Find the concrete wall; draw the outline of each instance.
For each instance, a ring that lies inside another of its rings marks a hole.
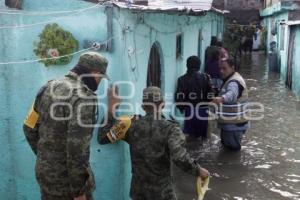
[[[34,170],[35,157],[25,139],[22,129],[23,121],[31,104],[38,90],[47,80],[64,76],[75,64],[79,55],[73,57],[72,63],[66,66],[54,66],[46,67],[39,63],[34,63],[6,65],[0,65],[0,89],[0,149],[1,147],[0,174],[1,178],[0,185],[0,199],[11,200],[39,200],[39,188],[35,179]],[[125,145],[121,144],[110,146],[101,147],[97,144],[94,135],[91,153],[91,163],[95,173],[97,184],[97,189],[95,193],[95,197],[103,199],[124,199],[124,191],[127,189],[128,194],[128,186],[123,184],[125,180],[124,165],[125,154],[127,155]],[[57,19],[58,15],[42,16],[0,15],[0,25],[14,25],[38,23],[46,21],[56,22],[61,26],[72,33],[79,42],[82,49],[84,39],[106,40],[106,16],[102,8],[98,8],[77,14],[72,13],[68,14],[64,17]],[[38,39],[38,35],[44,27],[44,24],[24,28],[12,29],[0,29],[0,62],[15,61],[23,61],[37,59],[33,52],[33,42]],[[37,11],[70,10],[89,7],[96,5],[82,1],[70,0],[64,0],[63,5],[61,0],[24,0],[24,11]],[[110,66],[117,66],[115,59],[110,58],[115,54],[105,54],[110,59]],[[114,80],[116,78],[111,70],[109,72]],[[99,94],[103,92],[103,89],[99,89]],[[1,0],[1,6],[5,1]],[[115,188],[113,192],[111,188]]]
[[[300,54],[300,47],[299,49],[300,41],[300,30],[299,26],[295,27],[293,31],[295,31],[295,42],[293,46],[289,46],[290,26],[284,25],[280,25],[279,21],[288,21],[291,15],[289,13],[294,11],[283,11],[277,10],[281,12],[269,13],[270,14],[264,18],[264,22],[268,30],[267,45],[272,41],[277,41],[278,60],[280,67],[280,71],[281,77],[285,82],[287,73],[288,55],[288,50],[292,47],[293,59],[292,64],[293,72],[292,70],[293,75],[292,89],[298,97],[300,95],[300,83],[299,79],[300,75],[300,69],[299,62],[298,58]],[[271,35],[271,31],[274,23],[277,28],[277,35],[273,36]],[[281,39],[283,34],[284,34],[284,40]],[[282,31],[282,28],[284,28],[284,33]],[[264,13],[267,14],[267,12]],[[268,48],[269,51],[269,45]],[[272,7],[275,8],[277,7]]]
[[[283,4],[292,2],[293,0],[264,0],[264,6],[267,7],[271,6],[276,4],[283,3]],[[297,1],[298,0],[296,0],[293,1]]]
[[[288,26],[284,26],[280,25],[280,21],[284,20],[287,21],[288,19],[288,12],[284,12],[278,14],[269,16],[264,18],[264,23],[266,26],[268,31],[267,42],[268,51],[270,50],[269,46],[270,42],[274,41],[277,43],[278,61],[278,62],[280,66],[280,72],[282,76],[282,77],[285,81],[286,73],[286,71],[288,54],[289,32]],[[272,35],[272,33],[271,33],[274,28],[275,27],[277,31],[277,35]],[[283,34],[282,30],[282,26],[285,30],[283,38],[284,37],[283,41],[282,38],[281,40]],[[283,45],[283,48],[280,47]]]
[[[300,64],[299,60],[300,52],[300,27],[299,25],[295,27],[294,26],[295,36],[295,41],[293,49],[293,58],[292,65],[293,69],[292,73],[293,73],[292,79],[293,79],[292,85],[292,89],[299,97],[300,95]]]
[[[185,59],[191,55],[197,55],[198,49],[198,32],[202,29],[203,38],[201,50],[203,60],[205,48],[209,45],[211,35],[220,35],[223,29],[223,17],[212,13],[199,17],[189,17],[182,15],[171,15],[155,13],[130,13],[126,10],[122,10],[115,8],[113,22],[113,51],[109,53],[102,52],[109,60],[109,75],[113,81],[124,80],[131,81],[135,87],[136,93],[128,102],[141,103],[142,90],[146,85],[146,75],[150,50],[153,43],[157,42],[160,47],[162,66],[162,88],[164,92],[174,92],[177,77],[185,73]],[[75,65],[79,55],[76,55],[68,66],[54,66],[46,67],[39,63],[10,64],[0,65],[0,150],[1,154],[0,167],[0,199],[11,200],[39,200],[39,188],[35,180],[34,169],[35,157],[27,143],[22,131],[23,120],[38,90],[47,80],[62,77],[71,68]],[[101,146],[97,144],[95,132],[91,148],[91,162],[96,180],[97,188],[94,194],[95,199],[116,200],[129,199],[130,176],[130,158],[128,145],[122,142],[113,145]],[[106,27],[106,15],[103,7],[86,11],[78,14],[72,13],[65,16],[44,16],[0,15],[0,22],[1,26],[28,24],[44,22],[56,22],[61,26],[72,33],[79,42],[82,49],[84,39],[89,39],[101,41],[106,40],[107,36]],[[28,61],[36,58],[33,52],[33,42],[38,39],[38,34],[44,29],[44,24],[38,24],[26,28],[0,29],[0,63],[11,61]],[[70,10],[89,7],[95,4],[74,0],[64,0],[64,4],[59,0],[24,0],[24,11],[41,11]],[[176,36],[180,31],[184,34],[183,57],[177,60],[175,56]],[[131,93],[131,88],[125,85],[120,85],[121,94],[125,95]],[[104,94],[106,81],[99,88],[98,94]],[[7,9],[4,5],[4,0],[0,0],[0,9]],[[141,109],[136,109],[134,113],[142,113]],[[105,103],[105,98],[100,101]],[[139,20],[143,18],[143,23]]]
[[[186,69],[185,65],[186,60],[189,56],[198,54],[198,38],[199,30],[202,30],[203,37],[201,55],[203,61],[205,49],[210,43],[211,36],[219,36],[223,31],[223,18],[213,13],[207,13],[207,15],[202,17],[189,17],[182,15],[154,14],[155,13],[140,14],[136,14],[122,10],[114,9],[114,33],[117,37],[114,43],[114,49],[120,57],[120,66],[123,66],[122,76],[122,80],[126,80],[133,81],[136,88],[136,96],[131,100],[134,102],[141,102],[143,88],[146,86],[148,61],[151,47],[155,43],[159,44],[161,50],[162,72],[162,90],[166,93],[174,93],[177,77],[185,73]],[[183,57],[180,59],[176,59],[175,50],[176,52],[176,34],[183,33]],[[127,52],[132,49],[136,50],[132,55]],[[130,68],[135,68],[134,73]],[[143,22],[139,22],[141,18]]]

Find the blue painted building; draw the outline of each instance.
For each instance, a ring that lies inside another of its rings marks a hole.
[[[265,0],[265,8],[261,11],[261,15],[264,19],[264,23],[268,31],[267,40],[268,50],[270,50],[269,44],[272,42],[276,42],[276,50],[278,54],[277,60],[280,70],[279,70],[282,78],[286,83],[286,85],[296,93],[296,95],[300,96],[300,63],[298,59],[297,59],[300,54],[300,5],[299,1],[281,1],[279,0],[275,1]]]
[[[203,0],[191,1],[187,3],[179,3],[171,0],[150,2],[146,5],[139,5],[122,2],[117,2],[110,4],[96,4],[75,0],[23,0],[23,10],[19,11],[7,8],[4,4],[4,0],[0,0],[0,154],[1,158],[0,163],[0,199],[11,200],[39,200],[39,188],[36,182],[34,172],[35,157],[26,141],[22,131],[23,120],[39,88],[48,80],[64,76],[76,63],[80,54],[75,54],[71,63],[65,66],[52,66],[46,67],[38,62],[33,50],[34,44],[46,24],[57,23],[66,30],[71,32],[78,41],[81,51],[88,47],[95,42],[101,43],[100,52],[109,59],[109,75],[113,81],[129,81],[135,87],[119,82],[121,95],[135,94],[125,101],[139,105],[141,103],[142,91],[147,85],[160,85],[165,94],[174,92],[177,78],[185,72],[185,60],[192,55],[199,55],[203,61],[205,48],[209,45],[211,36],[222,38],[224,18],[222,11],[213,8],[210,1]],[[130,175],[130,158],[128,146],[122,142],[113,145],[101,146],[96,142],[96,130],[91,147],[91,162],[96,179],[97,188],[94,194],[95,199],[115,200],[129,199]],[[108,82],[103,82],[98,93],[104,96]],[[143,113],[138,105],[136,109],[127,112]],[[167,102],[171,103],[174,97],[169,97]],[[172,111],[166,109],[167,114]],[[104,97],[101,102],[106,102]]]

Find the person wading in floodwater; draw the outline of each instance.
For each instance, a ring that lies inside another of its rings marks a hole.
[[[205,64],[209,61],[211,60],[213,52],[216,50],[219,50],[218,43],[218,38],[216,36],[212,36],[211,38],[211,42],[210,46],[207,47],[205,51],[205,61],[204,59]]]
[[[224,82],[221,88],[220,92],[219,97],[214,98],[212,102],[218,105],[218,109],[216,113],[218,118],[218,126],[221,130],[221,143],[227,148],[231,150],[237,151],[241,150],[241,143],[242,137],[246,132],[249,127],[249,123],[247,119],[248,107],[248,92],[247,87],[245,81],[239,73],[235,71],[234,62],[232,59],[225,59],[220,60],[220,73],[222,78]]]
[[[175,100],[177,108],[183,113],[185,113],[185,117],[184,128],[183,132],[188,135],[192,138],[197,138],[201,137],[203,139],[207,138],[208,126],[208,106],[206,105],[201,106],[200,103],[210,102],[214,96],[214,92],[212,88],[211,78],[208,74],[202,73],[200,71],[201,60],[196,56],[192,56],[187,59],[187,70],[186,74],[178,78],[177,88],[175,95]]]
[[[205,67],[205,72],[209,75],[210,75],[212,82],[214,90],[218,93],[219,93],[220,88],[223,82],[220,76],[219,67],[219,61],[220,53],[218,49],[216,49],[212,51],[212,54],[209,61],[206,62]]]
[[[116,118],[116,111],[117,105],[122,101],[116,99],[114,93],[108,92],[108,110],[107,123],[103,124],[104,126],[100,131],[98,135],[98,140],[100,144],[108,144],[118,142],[120,139],[126,141],[130,147],[130,151],[132,167],[132,178],[130,196],[133,200],[177,200],[173,184],[173,176],[171,166],[172,162],[182,170],[192,175],[197,176],[204,180],[211,175],[206,169],[200,167],[199,163],[192,158],[185,148],[185,138],[177,123],[173,121],[166,120],[162,113],[165,103],[162,93],[160,88],[151,86],[143,90],[143,102],[142,107],[146,114],[145,116],[124,116]]]

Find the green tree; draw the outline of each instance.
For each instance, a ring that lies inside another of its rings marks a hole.
[[[78,50],[78,42],[73,36],[70,32],[63,30],[58,24],[54,23],[55,24],[50,24],[46,25],[43,31],[39,36],[39,41],[34,43],[35,48],[34,51],[39,58],[44,59],[44,60],[39,61],[45,64],[45,66],[54,65],[65,65],[71,62],[73,56],[65,56],[73,53]]]

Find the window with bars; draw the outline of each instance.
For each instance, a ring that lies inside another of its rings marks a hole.
[[[154,86],[161,87],[161,61],[160,57],[159,48],[158,44],[153,44],[152,48],[151,48],[149,60],[148,66],[147,81],[147,86]]]
[[[176,59],[181,59],[183,55],[183,35],[184,34],[180,33],[176,36]]]
[[[203,40],[202,29],[200,29],[198,35],[198,56],[201,60],[202,56],[202,48]]]

